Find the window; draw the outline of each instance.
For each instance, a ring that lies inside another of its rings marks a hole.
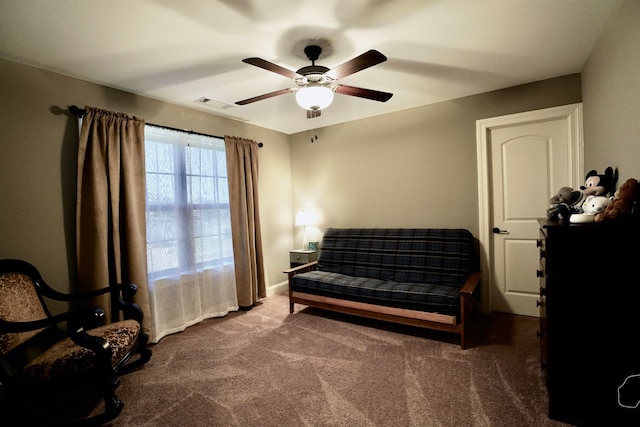
[[[210,269],[219,269],[226,264],[233,264],[233,253],[224,139],[216,137],[145,125],[147,255],[149,282],[166,277]]]

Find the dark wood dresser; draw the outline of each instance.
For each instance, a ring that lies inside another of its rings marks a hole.
[[[607,223],[577,224],[540,219],[540,268],[537,273],[540,278],[540,327],[539,334],[542,367],[548,388],[550,418],[582,426],[640,426],[640,225]]]

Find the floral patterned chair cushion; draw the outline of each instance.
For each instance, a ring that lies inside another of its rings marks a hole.
[[[71,376],[89,373],[95,366],[95,356],[91,351],[76,344],[68,337],[55,344],[23,368],[21,373],[30,379],[61,379]],[[120,362],[127,352],[131,351],[136,342],[137,337],[140,331],[140,326],[135,320],[125,320],[86,331],[88,334],[104,338],[110,345],[112,353],[112,367]]]

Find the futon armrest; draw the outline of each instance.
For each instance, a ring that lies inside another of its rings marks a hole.
[[[475,291],[480,279],[480,272],[478,271],[473,273],[468,277],[460,291],[461,294],[473,294]]]
[[[289,279],[298,274],[306,272],[313,271],[317,270],[317,261],[314,261],[309,263],[294,267],[283,271],[283,273],[287,274]]]
[[[460,291],[461,317],[461,322],[464,324],[470,315],[479,296],[477,291],[480,278],[480,272],[478,271],[470,275]],[[462,346],[464,349],[464,336],[462,339]]]

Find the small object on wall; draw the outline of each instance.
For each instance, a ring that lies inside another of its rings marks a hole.
[[[309,242],[308,245],[308,249],[311,251],[317,251],[319,247],[319,242],[315,241],[313,242]]]

